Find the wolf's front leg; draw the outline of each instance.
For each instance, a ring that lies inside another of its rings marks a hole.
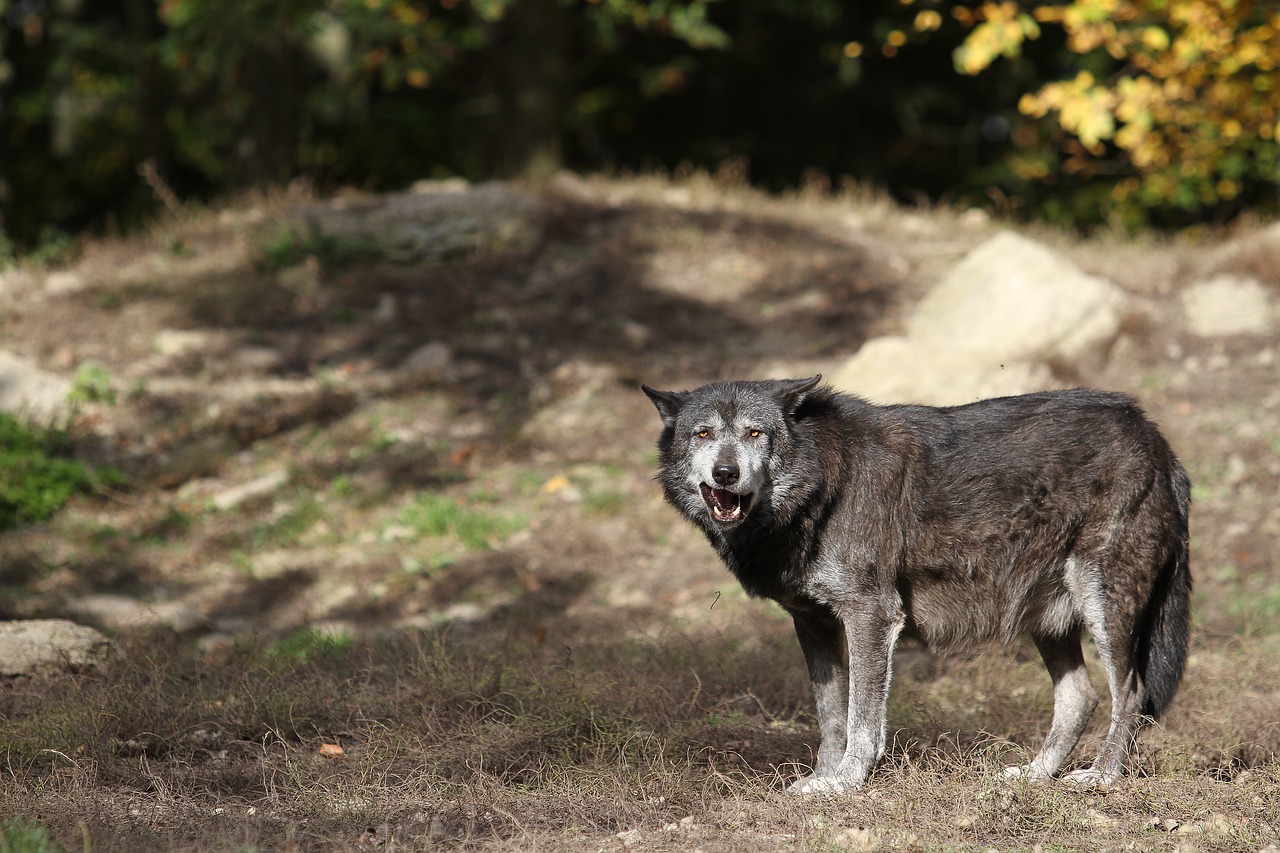
[[[849,665],[849,693],[846,749],[835,774],[843,790],[860,788],[885,749],[887,701],[890,687],[893,651],[904,622],[901,602],[896,596],[882,601],[855,601],[841,614],[846,636]]]
[[[798,780],[792,786],[792,790],[801,793],[817,789],[822,780],[834,779],[845,753],[847,744],[846,734],[848,698],[848,673],[845,660],[847,651],[844,629],[833,613],[817,609],[792,612],[796,633],[805,657],[814,695],[821,739],[813,774]]]

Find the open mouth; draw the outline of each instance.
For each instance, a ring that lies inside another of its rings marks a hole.
[[[749,509],[752,498],[751,494],[738,494],[722,489],[714,488],[704,483],[700,485],[701,493],[704,502],[708,508],[714,521],[721,524],[733,524],[742,520]]]

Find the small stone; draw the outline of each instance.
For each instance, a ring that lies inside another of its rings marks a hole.
[[[415,378],[436,379],[445,379],[453,361],[452,351],[448,344],[441,341],[432,341],[416,349],[405,358],[400,367],[401,372]]]
[[[212,502],[215,508],[221,511],[228,511],[250,500],[270,495],[288,483],[289,475],[286,469],[278,469],[248,482],[227,488],[214,496]]]
[[[181,355],[190,352],[198,352],[208,349],[213,341],[213,334],[207,331],[178,329],[166,329],[158,332],[153,341],[153,348],[157,354],[167,356]]]
[[[642,839],[642,834],[640,830],[636,829],[630,829],[618,833],[615,837],[623,843],[624,847],[632,847],[639,843]]]
[[[110,655],[113,648],[109,639],[97,630],[67,620],[53,619],[0,622],[0,676],[11,676],[70,669],[74,670],[98,665]]]
[[[84,289],[87,285],[85,278],[78,272],[70,270],[51,272],[45,279],[45,291],[53,295],[61,295],[75,293]]]
[[[380,324],[389,325],[394,323],[398,318],[400,313],[397,299],[395,294],[385,293],[381,295],[373,313],[373,317],[374,321]]]

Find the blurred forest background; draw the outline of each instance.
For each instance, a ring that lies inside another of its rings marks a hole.
[[[0,0],[0,213],[4,258],[60,251],[77,233],[134,228],[159,208],[302,179],[321,194],[346,186],[390,191],[422,178],[544,177],[563,167],[586,171],[713,170],[772,189],[857,182],[886,188],[900,199],[985,205],[1002,213],[1079,227],[1166,228],[1229,220],[1243,211],[1275,212],[1277,206],[1277,122],[1280,118],[1280,12],[1271,0],[1078,0],[1050,2],[961,2],[950,0],[162,0]]]

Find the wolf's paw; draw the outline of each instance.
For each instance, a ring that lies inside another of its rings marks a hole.
[[[1113,774],[1108,774],[1094,768],[1090,767],[1073,771],[1063,776],[1062,781],[1078,790],[1094,790],[1110,788],[1120,777]]]
[[[788,789],[790,793],[801,795],[833,795],[858,790],[861,785],[833,776],[807,776],[795,781]]]
[[[1009,766],[997,773],[995,779],[995,783],[1008,785],[1025,783],[1032,784],[1042,783],[1050,781],[1052,777],[1033,764]]]

